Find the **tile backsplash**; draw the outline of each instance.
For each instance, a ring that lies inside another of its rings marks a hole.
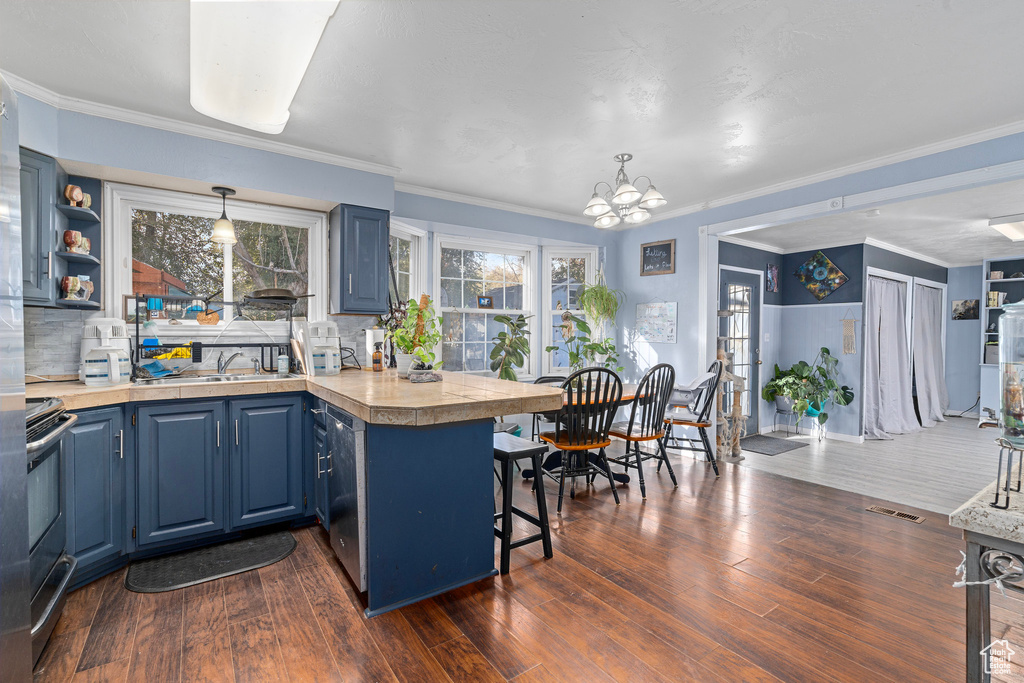
[[[25,360],[26,374],[50,378],[77,375],[79,370],[81,342],[84,323],[90,317],[103,317],[95,312],[25,307]],[[332,316],[330,320],[337,324],[342,345],[353,347],[357,358],[361,364],[366,365],[365,341],[364,330],[373,326],[376,321],[376,316]],[[230,340],[242,343],[267,341],[265,336],[258,334],[248,338],[231,335]],[[188,336],[165,336],[161,339],[166,343],[187,342]],[[202,366],[212,368],[216,354],[210,354]],[[250,366],[238,360],[232,367],[236,369],[244,369]],[[248,356],[254,355],[254,349],[238,349]],[[230,355],[235,349],[223,349]]]

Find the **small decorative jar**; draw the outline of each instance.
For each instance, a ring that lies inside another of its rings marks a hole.
[[[1000,425],[1002,436],[1018,449],[1024,449],[1024,303],[1006,305],[1003,313],[999,318],[998,326],[999,330],[1000,412]]]

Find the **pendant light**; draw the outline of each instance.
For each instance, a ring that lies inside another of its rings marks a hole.
[[[603,229],[611,228],[623,222],[630,225],[638,225],[651,219],[651,211],[667,204],[667,200],[654,186],[647,176],[641,176],[631,182],[625,171],[625,163],[633,159],[630,153],[617,154],[613,159],[621,165],[616,175],[614,186],[604,181],[595,184],[593,195],[583,211],[584,215],[594,219],[594,226]],[[647,184],[645,193],[638,190],[636,186],[641,179],[646,180]],[[609,189],[603,194],[599,193],[598,188],[603,184]]]
[[[226,196],[232,196],[236,194],[235,190],[229,188],[217,186],[212,188],[213,193],[222,195],[222,215],[215,223],[213,229],[213,233],[211,237],[212,242],[221,244],[232,245],[237,242],[233,223],[226,215]]]

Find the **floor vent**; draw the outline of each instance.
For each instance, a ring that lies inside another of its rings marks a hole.
[[[874,505],[865,509],[868,511],[889,516],[919,524],[925,521],[923,517],[905,512],[903,512],[880,506]]]

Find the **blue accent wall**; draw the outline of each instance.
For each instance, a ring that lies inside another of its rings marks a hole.
[[[947,309],[943,314],[947,316],[946,349],[946,379],[951,411],[963,411],[974,405],[980,391],[980,350],[981,320],[951,320],[952,302],[956,300],[982,298],[982,265],[948,269],[947,292]]]
[[[766,268],[768,264],[773,264],[779,267],[780,281],[782,280],[782,269],[783,255],[742,245],[725,242],[719,242],[719,265],[724,265],[756,270],[765,274],[765,282],[767,286]],[[774,305],[782,303],[782,286],[780,282],[779,292],[762,291],[762,300],[765,305]]]
[[[780,272],[782,305],[805,305],[851,303],[863,302],[863,244],[851,245],[821,249],[825,256],[848,277],[848,281],[820,301],[800,281],[795,273],[800,266],[813,257],[820,250],[814,249],[807,251],[785,254]]]
[[[947,283],[947,268],[891,251],[872,245],[864,244],[864,266],[882,269],[910,276],[929,280],[941,283]]]

